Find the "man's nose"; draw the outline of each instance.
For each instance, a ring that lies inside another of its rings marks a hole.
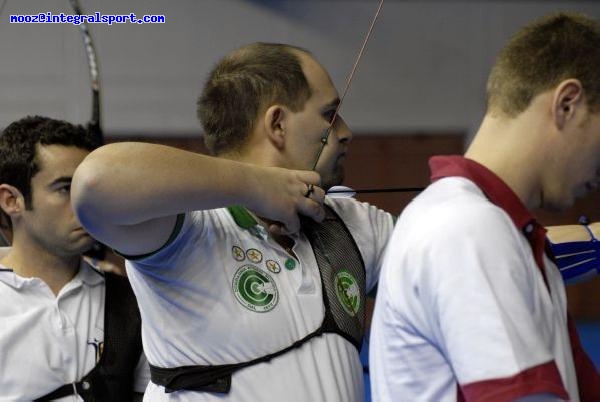
[[[339,142],[345,144],[349,144],[353,138],[353,134],[343,118],[339,114],[336,119],[334,131],[337,137]]]

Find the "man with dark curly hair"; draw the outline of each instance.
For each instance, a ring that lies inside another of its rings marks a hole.
[[[83,127],[45,117],[35,116],[21,119],[9,125],[0,136],[0,211],[12,230],[12,247],[0,250],[0,397],[10,400],[73,400],[70,395],[77,394],[85,400],[128,401],[140,399],[148,381],[147,364],[142,354],[139,310],[126,278],[100,272],[81,257],[93,245],[93,240],[80,224],[70,205],[70,190],[73,173],[82,160],[99,145],[93,136]]]

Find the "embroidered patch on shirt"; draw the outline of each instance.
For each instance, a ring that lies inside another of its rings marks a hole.
[[[246,250],[246,257],[252,262],[256,264],[260,263],[262,261],[263,257],[262,253],[258,250],[253,248]]]
[[[268,270],[273,273],[279,273],[281,270],[279,263],[273,260],[267,260],[266,263],[265,263]]]
[[[334,281],[335,287],[338,300],[344,309],[350,316],[354,317],[360,309],[360,291],[357,279],[347,271],[341,271],[335,276]]]
[[[232,288],[235,296],[239,303],[251,311],[263,313],[271,310],[278,304],[278,291],[274,280],[269,274],[252,265],[244,265],[238,269],[233,278]]]
[[[242,248],[241,248],[237,246],[233,246],[232,249],[232,254],[233,258],[237,261],[243,261],[245,258],[245,254]]]

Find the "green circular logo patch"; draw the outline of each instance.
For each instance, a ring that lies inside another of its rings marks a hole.
[[[336,291],[336,295],[340,303],[346,312],[351,316],[355,316],[358,312],[360,308],[360,291],[357,280],[348,271],[341,271],[334,277],[334,282]]]
[[[251,311],[260,312],[267,312],[273,309],[276,305],[278,301],[278,291],[275,283],[269,274],[252,265],[245,265],[238,269],[234,276],[232,285],[235,296],[239,303]]]

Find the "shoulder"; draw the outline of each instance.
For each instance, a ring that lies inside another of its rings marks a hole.
[[[387,222],[393,224],[393,216],[389,213],[375,206],[365,202],[361,202],[351,198],[336,198],[326,197],[325,204],[331,207],[344,221],[348,226],[356,222],[363,222],[383,223]]]
[[[497,228],[499,226],[509,228],[513,226],[509,216],[500,208],[488,200],[481,190],[470,180],[457,177],[449,177],[433,183],[408,206],[400,217],[400,226],[413,226],[416,231],[421,230],[427,232],[431,236],[441,236],[446,238],[455,233],[460,234],[471,233],[475,235],[485,235],[492,232],[491,227]],[[449,237],[447,240],[452,241]]]
[[[520,259],[524,258],[527,250],[527,241],[515,226],[506,212],[488,200],[482,192],[470,181],[460,178],[448,178],[436,182],[430,186],[409,205],[401,215],[391,240],[389,250],[392,260],[405,261],[412,267],[412,272],[417,272],[419,267],[426,273],[434,266],[439,268],[433,270],[439,275],[452,275],[493,265],[512,265],[517,266]],[[456,269],[457,261],[462,261],[460,269]],[[442,265],[448,269],[441,269]]]
[[[365,202],[360,202],[352,198],[338,199],[334,199],[327,197],[324,203],[329,206],[337,213],[359,245],[361,249],[369,245],[375,245],[379,249],[385,244],[391,235],[394,225],[394,219],[392,215],[385,211]]]

